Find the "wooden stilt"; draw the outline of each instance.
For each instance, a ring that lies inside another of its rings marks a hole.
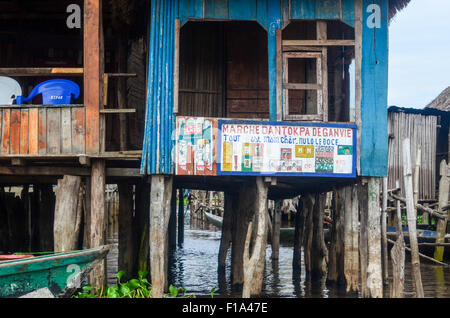
[[[360,262],[361,272],[360,270],[361,284],[361,295],[365,298],[369,297],[369,293],[367,281],[368,251],[368,212],[369,214],[368,205],[368,186],[364,179],[363,182],[359,187],[358,190],[360,215],[360,240],[359,244],[360,248],[359,250]]]
[[[230,247],[232,239],[232,223],[235,205],[235,201],[236,195],[229,192],[225,192],[224,212],[223,219],[222,232],[218,260],[218,271],[219,281],[223,281],[225,275],[226,259],[227,253]]]
[[[435,243],[444,243],[447,225],[448,217],[448,211],[444,211],[443,207],[448,204],[449,188],[449,180],[447,175],[448,171],[446,160],[442,160],[440,164],[440,175],[441,177],[439,183],[439,199],[438,212],[442,212],[446,219],[438,219],[436,231],[436,239]],[[436,246],[434,254],[434,258],[439,261],[443,261],[444,251],[444,246]]]
[[[136,239],[133,225],[134,221],[133,214],[133,187],[131,184],[123,183],[118,183],[119,199],[119,225],[118,250],[119,248],[118,265],[120,271],[125,271],[125,275],[122,280],[125,281],[134,277],[137,268],[135,259]]]
[[[87,249],[90,248],[91,244],[91,235],[90,237],[91,229],[91,194],[91,177],[86,177],[85,180],[85,196],[83,202],[83,249]]]
[[[178,208],[178,246],[182,246],[184,242],[184,189],[180,188],[178,191],[179,195],[178,196],[179,201]]]
[[[407,138],[403,140],[403,152],[404,182],[406,201],[407,213],[408,227],[411,250],[411,259],[414,284],[416,291],[416,297],[423,298],[424,296],[422,283],[420,269],[420,261],[419,257],[416,227],[416,222],[417,222],[415,213],[413,187],[410,146],[410,140]]]
[[[248,298],[252,295],[261,293],[264,268],[264,264],[267,239],[267,200],[268,186],[264,182],[262,177],[256,177],[256,197],[254,221],[249,223],[246,236],[243,260],[244,270],[244,282],[242,296],[244,298]],[[253,248],[250,254],[250,242],[253,223],[257,227]]]
[[[367,285],[371,298],[382,298],[383,296],[382,267],[381,262],[381,228],[380,221],[381,215],[380,211],[379,188],[379,178],[369,178],[368,187],[368,220],[367,218],[368,246]]]
[[[305,198],[303,195],[299,203],[299,207],[297,209],[295,220],[294,246],[293,255],[293,268],[294,272],[299,273],[301,272],[302,248],[304,235],[305,211],[305,207],[306,203],[304,202]]]
[[[151,175],[151,182],[150,217],[150,264],[152,284],[152,298],[162,298],[165,288],[167,288],[168,246],[168,238],[167,234],[171,208],[172,186],[173,178],[171,177],[160,175]]]
[[[149,220],[150,198],[150,184],[144,181],[136,184],[135,213],[135,222],[134,227],[136,231],[136,239],[138,246],[135,257],[138,263],[137,268],[138,271],[145,271],[149,272],[149,257],[150,253],[149,238],[149,227],[150,229]]]
[[[357,185],[353,185],[351,192],[352,192],[351,199],[352,204],[351,209],[351,213],[352,221],[350,235],[352,238],[352,248],[350,252],[350,256],[352,260],[351,273],[351,286],[349,290],[356,292],[359,290],[359,272],[360,270],[358,254],[359,252],[359,203],[358,190]]]
[[[396,226],[398,236],[396,241],[391,249],[392,269],[392,273],[393,279],[392,284],[390,290],[390,298],[403,298],[404,292],[404,282],[405,252],[405,244],[403,236],[402,228],[401,215],[401,204],[399,200],[397,200],[396,218],[397,222]],[[396,188],[400,187],[398,179],[396,180]]]
[[[305,267],[306,275],[309,276],[311,272],[312,267],[311,262],[312,264],[311,256],[313,237],[313,210],[315,199],[311,194],[306,194],[306,214],[305,218],[306,218],[305,228],[304,249]]]
[[[382,202],[381,225],[381,232],[382,252],[382,256],[383,282],[386,286],[388,283],[388,255],[387,232],[387,210],[388,192],[387,194],[388,188],[388,181],[386,176],[382,180]]]
[[[311,254],[311,276],[312,280],[319,280],[325,275],[326,271],[326,260],[328,252],[325,243],[324,239],[323,226],[324,212],[324,208],[326,197],[326,193],[317,193],[313,210],[313,238]]]
[[[90,229],[90,248],[98,247],[104,244],[105,240],[104,236],[105,204],[105,161],[101,159],[92,160],[91,181],[91,198]],[[93,287],[104,287],[105,277],[104,261],[102,261],[93,269],[90,275],[90,282]]]
[[[233,289],[240,290],[244,281],[243,266],[244,268],[243,259],[244,249],[248,223],[249,215],[252,210],[252,202],[248,198],[255,197],[251,190],[252,190],[248,185],[244,185],[239,189],[236,201],[237,205],[233,214],[232,237],[231,267],[231,277]]]
[[[271,258],[276,261],[279,257],[280,237],[281,215],[281,200],[276,200],[275,203],[273,213],[272,232],[271,245],[272,251]]]
[[[332,218],[333,220],[331,232],[331,238],[329,254],[329,261],[327,281],[330,283],[335,283],[342,286],[345,282],[344,271],[344,235],[343,231],[344,223],[344,216],[343,218],[344,210],[344,188],[333,191],[333,213]]]
[[[56,195],[54,221],[54,251],[68,251],[77,249],[80,228],[77,219],[82,219],[76,214],[82,212],[78,208],[78,204],[81,182],[81,177],[77,176],[69,176],[67,175],[58,180],[58,184],[56,190]]]
[[[54,218],[55,200],[55,195],[52,188],[52,185],[46,185],[41,185],[38,187],[39,197],[39,218],[38,222],[39,240],[39,250],[44,251],[53,251],[54,246],[53,231]]]
[[[169,222],[168,229],[168,236],[169,248],[171,251],[175,249],[176,249],[177,237],[176,229],[177,217],[177,200],[176,202],[177,196],[176,198],[177,190],[173,189],[171,197],[171,206]]]

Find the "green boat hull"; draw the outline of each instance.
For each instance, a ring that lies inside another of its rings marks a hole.
[[[105,257],[109,250],[109,246],[103,246],[98,248],[71,252],[61,253],[19,260],[0,262],[0,297],[19,297],[38,290],[47,288],[55,297],[64,297],[76,289],[89,272],[99,261]]]

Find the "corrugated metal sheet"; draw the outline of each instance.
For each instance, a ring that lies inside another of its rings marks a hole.
[[[174,141],[172,137],[175,123],[175,117],[173,113],[173,82],[174,60],[174,33],[175,21],[178,10],[179,0],[154,0],[151,4],[151,20],[149,46],[149,57],[146,120],[141,167],[141,173],[146,174],[170,174],[173,172],[172,159],[172,152]]]
[[[400,183],[400,187],[402,190],[402,196],[404,196],[403,158],[402,145],[404,139],[409,137],[411,144],[411,157],[413,170],[415,170],[417,150],[420,145],[421,149],[421,163],[419,181],[419,199],[435,199],[436,185],[436,169],[437,121],[438,117],[434,115],[426,115],[402,112],[395,112],[389,111],[388,128],[390,137],[389,146],[389,166],[388,187],[393,190],[397,179]]]

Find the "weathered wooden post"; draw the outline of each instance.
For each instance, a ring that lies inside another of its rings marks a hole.
[[[348,186],[344,188],[345,197],[344,208],[344,273],[346,280],[347,292],[351,291],[356,292],[359,288],[359,271],[358,252],[359,248],[358,239],[358,205],[357,186]]]
[[[280,237],[281,215],[281,200],[276,200],[274,206],[273,215],[272,230],[271,245],[272,251],[271,258],[276,261],[279,257]]]
[[[344,225],[343,209],[344,195],[343,196],[344,188],[334,190],[333,195],[333,214],[332,218],[333,220],[330,237],[330,241],[329,260],[328,269],[327,282],[336,284],[343,285],[345,280],[344,273],[344,233],[343,229]]]
[[[311,254],[311,278],[314,280],[319,280],[325,275],[326,271],[326,258],[328,253],[326,245],[325,245],[323,229],[324,207],[326,197],[326,193],[316,193],[315,198],[315,202],[313,210],[313,234]]]
[[[56,190],[55,210],[54,219],[54,251],[68,251],[77,249],[78,243],[78,239],[80,228],[80,223],[75,220],[81,220],[81,215],[77,216],[77,213],[82,213],[82,210],[78,209],[78,205],[82,204],[79,200],[79,195],[81,190],[81,177],[77,176],[71,176],[67,175],[58,180],[58,184]]]
[[[177,237],[176,229],[177,217],[177,205],[176,196],[177,192],[176,189],[173,189],[171,197],[171,208],[169,220],[168,231],[168,240],[169,248],[172,252],[176,247]]]
[[[221,240],[220,245],[218,259],[218,269],[219,281],[223,281],[225,273],[226,257],[232,241],[232,228],[233,214],[237,212],[234,210],[235,204],[236,195],[229,192],[225,192],[224,212],[223,219]]]
[[[381,216],[379,194],[379,178],[369,178],[368,183],[368,215],[367,224],[368,250],[367,281],[367,286],[371,297],[376,298],[383,298],[383,293],[382,268],[381,263],[381,227],[380,220]]]
[[[443,207],[448,204],[449,188],[448,171],[448,167],[446,161],[442,160],[440,164],[440,174],[439,191],[438,212],[442,213],[445,217],[445,219],[438,219],[436,231],[436,238],[435,243],[445,243],[445,235],[447,226],[448,216],[448,212],[443,210]],[[436,246],[435,249],[434,258],[439,261],[443,261],[444,251],[444,246]]]
[[[264,268],[265,254],[267,242],[267,199],[268,187],[262,177],[256,177],[256,195],[254,205],[255,214],[254,215],[254,221],[249,223],[247,231],[243,258],[244,274],[244,282],[242,296],[244,298],[248,298],[252,295],[261,293]],[[257,229],[256,230],[256,236],[254,240],[254,245],[250,254],[250,241],[252,234],[252,227],[254,222]]]
[[[302,251],[301,252],[304,235],[305,211],[306,202],[305,204],[306,197],[302,196],[297,209],[295,220],[294,246],[293,253],[293,269],[295,273],[300,273],[301,269]]]
[[[382,251],[383,263],[382,261],[383,267],[383,280],[384,284],[388,284],[388,253],[387,246],[388,248],[387,241],[387,210],[388,192],[387,194],[388,188],[388,181],[386,176],[382,180],[382,208],[381,219]]]
[[[393,274],[393,278],[392,285],[390,289],[390,298],[403,298],[404,284],[404,277],[405,255],[405,244],[403,236],[401,217],[401,204],[399,200],[396,200],[396,206],[397,234],[398,235],[397,240],[391,249],[391,254]],[[396,180],[396,188],[399,188],[399,182],[400,181]]]
[[[137,270],[149,271],[149,257],[150,253],[149,240],[149,227],[150,229],[149,220],[150,198],[150,184],[144,180],[136,184],[135,211],[135,222],[136,236],[138,247],[136,251],[136,259],[138,263]]]
[[[413,277],[416,293],[416,297],[423,298],[424,296],[422,283],[420,269],[420,261],[418,253],[418,247],[416,227],[416,219],[414,201],[413,185],[411,163],[410,140],[407,138],[403,140],[403,162],[404,170],[403,170],[407,212],[407,216],[411,251],[411,257]]]
[[[179,201],[178,208],[178,246],[182,246],[184,242],[184,189],[180,188],[178,191],[179,195],[178,196]]]
[[[167,287],[168,251],[168,237],[167,233],[171,209],[172,188],[173,178],[162,175],[151,175],[151,182],[150,215],[150,264],[152,284],[152,298],[162,298],[164,291]]]
[[[91,178],[91,191],[90,236],[90,248],[98,247],[104,244],[105,240],[104,236],[105,202],[105,160],[100,159],[92,161]],[[95,267],[91,273],[90,280],[92,286],[96,287],[100,287],[104,286],[104,280],[105,276],[104,269],[104,260]]]
[[[312,264],[311,255],[312,251],[313,233],[313,210],[315,201],[315,197],[311,194],[307,194],[306,207],[306,211],[307,213],[305,217],[306,221],[305,226],[304,251],[305,270],[307,275],[310,275],[312,267],[311,262]]]
[[[133,185],[126,183],[118,183],[119,201],[119,213],[118,217],[119,221],[118,254],[118,264],[119,270],[125,271],[125,275],[124,280],[132,278],[135,274],[137,268],[135,258],[136,241],[135,230],[133,227],[134,223],[133,212]]]
[[[368,254],[368,191],[368,187],[367,180],[363,179],[358,189],[359,204],[360,214],[360,238],[359,242],[360,250],[359,257],[360,255],[360,260],[361,294],[363,298],[369,297],[369,292],[367,284],[367,276]]]

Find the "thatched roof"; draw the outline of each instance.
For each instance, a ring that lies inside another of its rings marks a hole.
[[[428,108],[437,109],[443,111],[450,111],[450,86],[449,86],[436,98],[429,104],[425,107]]]
[[[402,10],[409,4],[411,0],[390,0],[389,3],[389,19],[392,19],[398,12]]]

